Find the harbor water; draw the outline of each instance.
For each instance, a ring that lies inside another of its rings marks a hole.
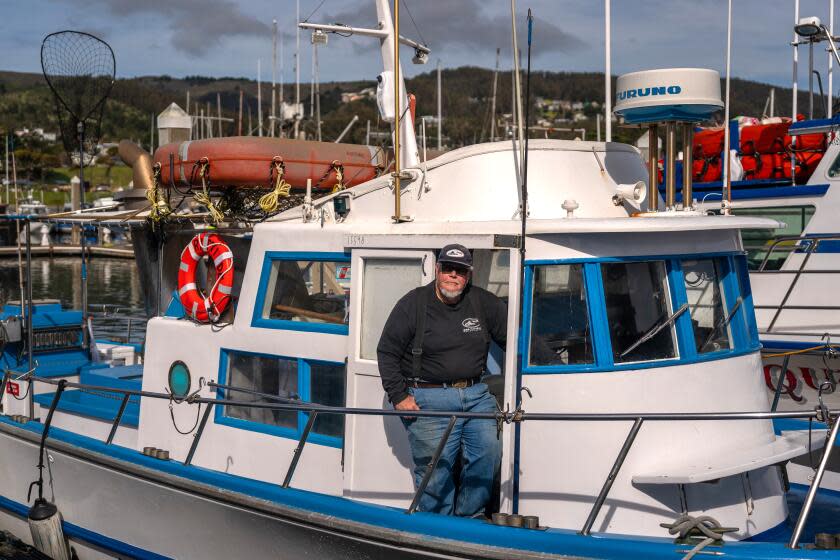
[[[136,264],[133,259],[105,258],[96,257],[88,260],[88,302],[96,339],[110,339],[125,340],[130,333],[130,342],[139,344],[144,342],[146,317],[143,308],[143,296]],[[65,308],[82,309],[82,264],[79,257],[61,257],[51,258],[39,257],[32,259],[32,290],[34,299],[52,299],[60,301]],[[0,304],[19,299],[24,270],[16,258],[0,259]]]

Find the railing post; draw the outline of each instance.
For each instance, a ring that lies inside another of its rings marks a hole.
[[[805,266],[813,253],[818,247],[820,239],[817,239],[809,245],[809,249],[794,277],[773,317],[766,330],[767,334],[772,330],[784,307],[791,295],[794,288],[802,274]]]
[[[775,390],[774,395],[773,401],[771,407],[771,412],[776,412],[780,398],[781,392],[784,382],[786,378],[786,374],[789,363],[790,358],[790,354],[787,354],[784,359],[782,364],[780,373]]]
[[[2,400],[5,394],[7,384],[10,374],[9,370],[5,370],[2,379],[0,382],[0,406],[2,406]]]
[[[117,430],[119,426],[123,415],[129,401],[131,395],[128,393],[126,393],[122,401],[119,409],[113,423],[109,434],[106,441],[106,444],[110,445],[114,438]]]
[[[194,437],[192,444],[184,463],[185,466],[190,465],[207,422],[211,411],[215,403],[213,402],[208,402],[206,408]]]
[[[809,515],[812,505],[831,454],[840,426],[840,418],[835,418],[828,437],[823,455],[813,481],[808,491],[788,545],[792,549],[798,548],[800,539]]]
[[[301,456],[309,434],[314,424],[317,415],[317,411],[312,411],[305,426],[297,446],[294,452],[293,457],[282,484],[282,488],[288,488]]]
[[[608,475],[583,527],[579,533],[583,535],[589,535],[597,517],[628,453],[643,423],[643,418],[636,418],[632,427]]]
[[[457,420],[456,416],[451,416],[447,427],[439,442],[435,452],[428,465],[423,478],[415,493],[414,497],[406,513],[413,514],[419,505],[420,500],[429,482],[451,433]]]

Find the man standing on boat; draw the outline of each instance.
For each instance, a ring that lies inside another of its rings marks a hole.
[[[404,411],[430,410],[476,412],[496,412],[496,402],[482,381],[491,339],[504,348],[506,339],[507,308],[503,301],[484,289],[471,285],[472,255],[463,245],[451,244],[440,250],[434,282],[411,291],[398,301],[387,320],[377,348],[379,369],[383,386],[395,408]],[[494,420],[458,418],[439,461],[419,504],[419,510],[470,517],[483,516],[492,494],[494,479],[499,467],[501,446]],[[449,421],[446,417],[404,418],[413,455],[415,488],[419,485]],[[453,470],[460,457],[460,474],[456,486]]]

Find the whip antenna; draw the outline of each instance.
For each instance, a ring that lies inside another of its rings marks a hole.
[[[41,46],[41,64],[44,77],[55,98],[56,108],[63,144],[71,159],[79,158],[81,201],[84,197],[84,174],[85,154],[92,158],[101,133],[101,123],[105,102],[113,87],[115,78],[115,59],[113,51],[107,43],[88,33],[67,30],[46,35]]]

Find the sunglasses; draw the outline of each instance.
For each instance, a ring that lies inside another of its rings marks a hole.
[[[465,276],[469,273],[469,269],[465,267],[450,263],[440,263],[440,269],[441,273],[446,274],[450,274],[454,272],[460,276]]]

